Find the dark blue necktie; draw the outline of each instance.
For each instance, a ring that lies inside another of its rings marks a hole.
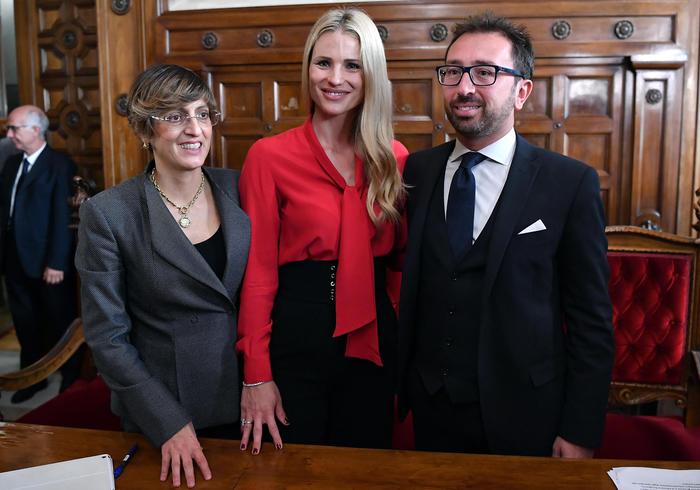
[[[475,201],[475,192],[476,188],[474,176],[472,172],[473,167],[487,158],[479,152],[469,152],[463,156],[460,166],[453,177],[449,192],[446,219],[449,243],[454,257],[458,258],[472,247],[473,232]]]
[[[29,169],[29,162],[25,157],[22,163],[22,167],[19,179],[18,178],[17,185],[15,191],[15,203],[18,194],[20,190],[22,182],[27,174]],[[13,206],[10,215],[8,218],[8,230],[11,230],[13,228],[14,212],[14,204]]]
[[[22,163],[22,170],[17,185],[16,192],[18,192],[21,186],[21,185],[27,174],[29,169],[29,162],[27,158],[24,158],[23,162]]]

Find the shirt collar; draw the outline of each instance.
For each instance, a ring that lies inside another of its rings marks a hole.
[[[515,150],[516,142],[516,135],[514,128],[509,129],[511,130],[498,140],[478,151],[492,161],[505,166],[509,166],[512,162]],[[466,147],[457,139],[455,146],[448,160],[448,163],[453,163],[460,160],[467,152],[472,151]]]
[[[24,152],[24,158],[26,158],[29,162],[30,166],[34,164],[48,143],[44,142],[44,144],[36,151],[30,155],[25,154]]]

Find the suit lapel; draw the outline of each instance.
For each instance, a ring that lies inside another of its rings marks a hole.
[[[407,250],[407,260],[417,263],[420,252],[426,219],[429,212],[431,199],[438,183],[439,178],[443,173],[448,158],[454,148],[455,142],[453,141],[447,144],[437,147],[426,155],[421,161],[416,161],[416,165],[422,165],[422,171],[419,176],[420,181],[412,184],[417,187],[410,199],[414,201],[412,206],[414,210],[409,226],[409,236]]]
[[[168,210],[160,195],[148,178],[148,174],[144,174],[142,178],[142,186],[147,206],[154,252],[172,265],[199,282],[213,289],[232,300],[224,286],[209,265],[185,235]]]
[[[500,199],[493,227],[485,273],[484,284],[484,298],[488,298],[506,249],[513,235],[515,226],[522,212],[533,183],[539,169],[534,148],[519,135],[516,141],[516,149],[510,171]]]
[[[445,216],[444,193],[445,171],[445,165],[443,165],[440,172],[435,179],[432,191],[428,200],[428,211],[425,222],[427,223],[428,229],[424,225],[422,239],[431,240],[437,252],[436,257],[447,270],[452,269],[461,257],[454,257],[453,253],[450,246],[448,230]],[[444,157],[446,162],[448,157]]]
[[[48,169],[51,150],[47,143],[47,145],[42,152],[41,152],[29,171],[25,176],[21,185],[25,189],[31,185],[38,177],[40,175]],[[20,158],[20,165],[23,160],[23,158]]]
[[[3,178],[1,183],[2,187],[0,190],[0,197],[2,201],[0,204],[0,209],[2,213],[0,217],[0,225],[2,226],[2,230],[0,230],[0,239],[2,239],[1,233],[5,231],[9,218],[11,198],[12,190],[17,173],[22,160],[22,155],[8,157],[3,172]]]
[[[5,167],[3,170],[4,178],[2,183],[3,187],[3,197],[6,201],[9,207],[12,189],[20,166],[22,161],[22,157],[21,154],[17,157],[10,156],[6,162]]]
[[[229,297],[233,299],[236,294],[244,272],[248,251],[248,245],[250,240],[248,219],[230,193],[230,187],[237,184],[234,180],[219,182],[205,167],[205,172],[210,178],[221,221],[222,230],[226,248],[227,261],[222,282],[229,294]]]
[[[406,296],[412,308],[417,292],[420,259],[425,222],[430,208],[430,201],[439,179],[442,175],[448,158],[456,143],[452,142],[439,146],[421,156],[412,162],[420,169],[412,173],[416,174],[415,181],[407,183],[416,187],[409,189],[409,235],[407,243],[405,266],[405,277],[410,278],[410,282],[406,281],[405,287],[410,290]]]

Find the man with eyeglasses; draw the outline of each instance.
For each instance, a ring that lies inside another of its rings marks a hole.
[[[7,289],[10,311],[20,345],[20,367],[24,368],[39,360],[59,339],[75,315],[75,295],[71,265],[72,251],[72,235],[69,229],[71,211],[68,202],[71,192],[71,182],[77,168],[69,157],[52,149],[46,141],[49,120],[42,110],[34,106],[21,106],[10,113],[6,124],[7,136],[21,153],[9,158],[0,175],[0,259]],[[47,381],[43,380],[17,392],[11,398],[12,403],[22,403],[47,386]],[[62,387],[66,387],[77,375],[77,357],[64,367]]]
[[[446,114],[456,132],[457,140],[409,156],[404,176],[408,189],[407,215],[409,231],[400,304],[401,410],[412,409],[417,448],[424,450],[588,458],[601,440],[614,351],[612,334],[604,214],[596,171],[585,164],[528,144],[514,129],[515,112],[521,110],[531,92],[534,57],[531,40],[525,28],[489,13],[471,17],[456,27],[443,64],[437,68],[437,81],[442,85]]]

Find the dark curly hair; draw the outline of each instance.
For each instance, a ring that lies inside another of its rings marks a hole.
[[[510,41],[512,46],[512,56],[514,63],[514,68],[524,74],[526,79],[531,79],[534,71],[534,52],[532,44],[532,40],[526,27],[521,24],[515,24],[503,17],[497,16],[491,10],[483,13],[468,17],[464,22],[456,24],[453,29],[453,37],[446,51],[446,55],[450,48],[458,38],[465,34],[478,33],[500,33]]]

